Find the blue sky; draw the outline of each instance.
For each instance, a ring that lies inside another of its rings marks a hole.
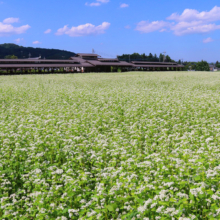
[[[153,1],[143,0],[84,0],[43,0],[34,1],[32,0],[0,0],[0,43],[15,43],[24,46],[61,49],[76,52],[92,52],[92,48],[97,53],[104,57],[114,57],[123,53],[131,53],[136,52],[150,54],[148,53],[158,54],[165,51],[175,60],[181,59],[189,61],[198,61],[203,59],[211,62],[220,61],[220,4],[219,0],[165,0],[157,0]]]

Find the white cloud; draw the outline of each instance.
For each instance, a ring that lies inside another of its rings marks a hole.
[[[96,6],[100,6],[101,4],[97,2],[93,2],[95,3],[87,3],[84,5],[88,6],[92,6],[90,7]]]
[[[160,32],[164,32],[168,30],[164,28],[159,31]]]
[[[205,11],[199,12],[197,10],[191,9],[185,9],[181,15],[174,13],[166,19],[171,20],[178,22],[170,29],[174,31],[174,34],[179,36],[187,34],[203,33],[207,33],[220,29],[220,25],[218,25],[214,23],[210,23],[210,22],[219,21],[220,19],[220,7],[215,6],[214,8],[209,11]]]
[[[203,40],[203,43],[209,43],[215,41],[210,37],[208,38]]]
[[[164,27],[169,27],[170,25],[170,23],[169,22],[161,21],[156,21],[152,22],[146,21],[142,21],[137,24],[136,30],[141,32],[142,33],[148,33],[156,31],[160,31],[164,29]]]
[[[1,22],[0,23],[0,36],[8,36],[16,34],[22,34],[26,32],[30,27],[29,25],[25,25],[18,27],[14,27],[13,25],[9,24],[5,24]]]
[[[18,44],[19,44],[25,39],[23,38],[19,38],[15,40],[14,41]]]
[[[96,2],[89,3],[87,2],[84,4],[87,6],[92,6],[90,7],[96,6],[94,7],[100,6],[105,3],[107,3],[111,1],[109,0],[96,0]]]
[[[97,0],[97,1],[103,3],[107,3],[111,1],[109,0]]]
[[[40,44],[42,43],[38,41],[34,41],[33,44]]]
[[[50,29],[48,29],[43,33],[47,34],[51,33],[52,30]]]
[[[207,24],[200,21],[194,21],[190,22],[180,22],[171,27],[171,30],[175,32],[173,33],[178,36],[180,36],[188,34],[192,34],[207,33],[220,29],[220,25],[212,24]]]
[[[106,22],[103,22],[101,25],[97,26],[94,25],[89,23],[82,25],[76,26],[78,27],[73,27],[69,28],[68,25],[66,25],[62,28],[58,29],[58,32],[57,30],[56,35],[64,35],[64,34],[68,35],[72,37],[78,37],[82,36],[95,35],[104,34],[106,29],[107,30],[110,26],[110,23]]]
[[[124,8],[129,7],[129,5],[125,3],[124,3],[120,5],[120,8]]]
[[[178,22],[185,21],[185,22],[198,21],[211,22],[220,20],[220,7],[215,6],[214,8],[207,12],[207,11],[198,12],[197,10],[191,9],[185,9],[181,15],[177,14],[178,13],[174,13],[166,19],[170,20],[174,20]]]
[[[125,27],[126,29],[130,29],[132,27],[130,25],[126,25]]]
[[[220,21],[220,7],[215,6],[214,8],[209,11],[205,11],[199,12],[197,10],[191,9],[185,9],[181,15],[174,13],[166,19],[169,20],[173,20],[173,22],[161,21],[156,21],[152,22],[144,21],[138,23],[136,29],[137,30],[143,33],[147,33],[157,31],[163,32],[165,31],[172,30],[175,35],[180,36],[188,34],[193,34],[208,33],[220,29],[220,25],[212,22],[219,21]]]
[[[7,18],[3,20],[3,23],[7,24],[18,23],[19,22],[19,18],[15,18],[11,17],[9,18]]]

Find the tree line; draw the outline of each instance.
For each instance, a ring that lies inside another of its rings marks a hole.
[[[16,59],[16,58],[20,59],[32,57],[37,57],[41,56],[43,60],[44,59],[68,59],[73,56],[75,56],[75,53],[63,50],[53,49],[35,48],[31,47],[27,47],[19,46],[15,44],[0,44],[0,59]]]
[[[149,55],[144,54],[146,53],[141,54],[137,53],[132,53],[134,54],[124,54],[120,56],[118,56],[118,59],[121,61],[125,61],[129,62],[134,61],[141,61],[160,62],[178,62],[176,63],[181,64],[185,67],[183,68],[186,72],[187,70],[206,71],[210,71],[209,63],[203,60],[199,62],[186,62],[188,61],[183,62],[180,60],[176,61],[172,59],[171,58],[169,55],[164,56],[161,52],[159,56],[156,55],[158,54],[152,55],[152,53],[149,53]],[[220,63],[217,61],[215,65],[216,67],[220,68]]]
[[[120,56],[118,56],[118,59],[121,61],[128,61],[126,62],[135,61],[142,61],[159,62],[164,62],[162,61],[169,62],[175,62],[175,61],[171,59],[169,55],[164,56],[161,52],[159,56],[159,57],[155,54],[149,53],[149,55],[144,54],[146,53],[141,54],[137,53],[132,53],[134,54],[124,54]]]

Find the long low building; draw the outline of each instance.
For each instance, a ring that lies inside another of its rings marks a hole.
[[[131,63],[137,68],[142,68],[144,70],[150,70],[148,71],[155,70],[163,71],[170,70],[168,71],[173,70],[175,71],[182,70],[184,66],[173,62],[155,62],[139,61],[132,61]]]
[[[19,73],[40,72],[44,73],[55,72],[114,72],[119,70],[121,71],[142,70],[155,71],[178,70],[182,70],[183,66],[176,63],[156,62],[134,61],[130,63],[116,59],[112,58],[102,58],[96,54],[88,54],[80,53],[75,56],[67,60],[63,60],[31,59],[0,59],[0,71],[5,71],[8,73]]]

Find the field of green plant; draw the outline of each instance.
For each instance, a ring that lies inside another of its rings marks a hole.
[[[220,73],[202,72],[150,72],[134,72],[132,73],[56,75],[6,76],[0,76],[0,219],[9,220],[13,219],[26,220],[34,219],[65,220],[69,219],[134,220],[177,220],[220,219]]]

